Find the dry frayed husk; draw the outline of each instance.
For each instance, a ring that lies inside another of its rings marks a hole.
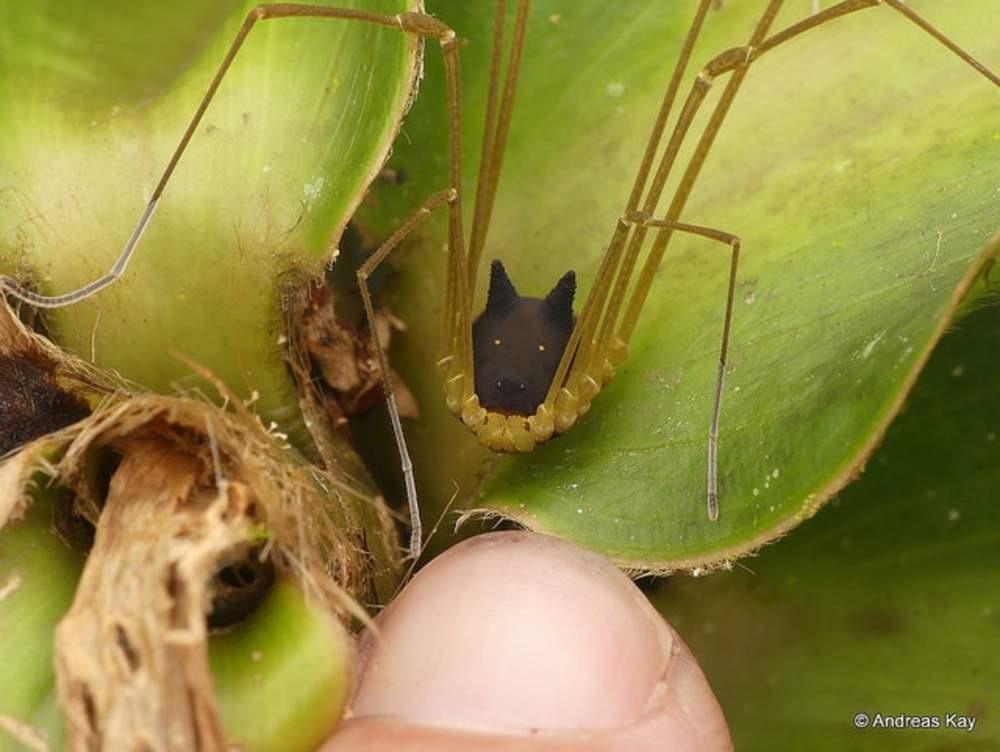
[[[132,391],[126,381],[116,374],[106,372],[79,358],[70,356],[50,341],[30,330],[15,314],[4,299],[0,296],[0,355],[11,356],[26,352],[49,360],[53,366],[53,376],[60,385],[69,390],[94,397],[128,393]]]
[[[331,398],[313,376],[313,362],[310,355],[308,313],[313,305],[313,292],[320,281],[300,279],[286,287],[283,297],[283,308],[286,316],[285,329],[289,334],[286,353],[287,363],[300,395],[299,407],[320,458],[328,473],[336,477],[355,479],[360,486],[374,488],[376,484],[357,454],[350,450],[350,442],[338,421],[342,408],[331,409]],[[367,538],[367,548],[373,560],[375,572],[374,588],[376,603],[387,603],[398,589],[402,566],[399,547],[395,535],[395,524],[384,500],[379,496],[375,503],[361,505],[359,509],[366,528],[387,532]]]
[[[349,418],[360,415],[384,400],[376,345],[367,324],[353,325],[338,318],[334,304],[335,292],[324,281],[304,287],[303,293],[295,298],[295,307],[290,311],[293,323],[287,329],[293,333],[292,346],[315,365],[322,379],[309,379],[314,393],[325,398],[324,403],[336,426],[345,427]],[[394,331],[405,331],[405,324],[385,306],[377,306],[374,311],[379,345],[388,357]],[[416,399],[400,375],[390,367],[389,374],[400,417],[419,418],[419,410]],[[320,389],[319,380],[327,389]]]
[[[75,493],[76,512],[93,524],[97,533],[72,605],[56,631],[55,656],[58,694],[66,719],[69,750],[219,750],[228,748],[208,667],[206,613],[211,605],[213,577],[221,564],[251,553],[271,559],[278,577],[295,582],[314,603],[365,619],[357,600],[372,600],[375,581],[395,581],[399,561],[389,519],[364,489],[346,483],[302,460],[279,436],[271,433],[239,402],[228,399],[232,412],[197,400],[149,395],[129,396],[119,393],[104,400],[90,417],[34,441],[0,463],[0,527],[29,502],[31,485],[44,476]],[[105,497],[94,481],[95,465],[111,453],[121,458]],[[10,320],[0,330],[30,343],[41,339]],[[58,368],[74,359],[49,346]],[[382,555],[378,564],[366,550],[377,539]]]
[[[55,649],[59,699],[65,714],[70,749],[216,750],[227,747],[208,669],[205,616],[211,602],[211,582],[218,566],[266,539],[264,550],[274,563],[279,577],[292,578],[316,601],[360,614],[347,593],[366,596],[372,583],[371,559],[363,552],[364,531],[334,487],[322,487],[314,469],[288,462],[287,454],[258,424],[249,426],[217,408],[190,400],[144,395],[98,411],[91,418],[38,442],[10,463],[23,479],[39,468],[76,492],[79,512],[96,524],[96,535],[73,604],[57,630]],[[103,504],[88,483],[88,467],[98,452],[110,449],[122,456]],[[62,458],[51,467],[38,447],[63,446]]]

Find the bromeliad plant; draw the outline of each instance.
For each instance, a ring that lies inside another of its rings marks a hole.
[[[408,426],[427,521],[435,518],[458,481],[460,506],[510,518],[603,551],[631,570],[715,568],[785,533],[859,473],[963,297],[996,251],[994,90],[890,14],[874,10],[814,32],[754,65],[707,164],[685,219],[740,234],[744,244],[722,435],[722,516],[713,524],[704,515],[704,454],[728,261],[712,247],[679,238],[661,270],[625,367],[574,431],[523,457],[498,458],[481,448],[446,410],[434,362],[440,353],[444,223],[429,223],[399,251],[393,302],[408,328],[392,360],[415,388],[423,416]],[[134,567],[102,538],[101,526],[138,526],[123,487],[141,461],[187,467],[178,497],[201,505],[203,486],[240,488],[238,526],[208,535],[191,587],[203,594],[262,552],[286,545],[274,587],[206,650],[187,655],[193,681],[216,686],[203,694],[217,738],[244,727],[257,748],[307,748],[336,722],[332,712],[263,730],[244,725],[263,701],[247,677],[284,675],[278,668],[302,664],[305,643],[328,655],[314,694],[343,692],[344,644],[325,608],[337,599],[304,586],[313,577],[339,583],[363,600],[390,596],[398,573],[396,546],[368,472],[392,489],[398,482],[398,461],[382,415],[355,426],[374,446],[364,467],[320,410],[302,334],[288,323],[310,304],[303,285],[318,275],[389,149],[413,90],[418,45],[401,33],[354,24],[296,19],[265,24],[252,33],[193,140],[124,279],[99,296],[46,317],[46,329],[57,343],[149,390],[223,393],[232,407],[249,402],[265,428],[240,409],[237,420],[172,398],[126,401],[120,381],[109,398],[82,393],[97,415],[5,463],[7,504],[27,515],[0,534],[0,561],[12,594],[0,601],[0,619],[28,645],[14,703],[0,708],[7,732],[62,734],[52,682],[50,633],[77,595],[55,646],[59,656],[75,624]],[[49,294],[77,288],[110,268],[249,3],[142,7],[104,0],[78,10],[25,4],[0,10],[1,99],[4,107],[0,195],[0,269]],[[693,3],[563,4],[538,0],[533,6],[517,104],[486,253],[501,257],[525,294],[540,294],[570,267],[586,290],[624,200]],[[407,181],[379,186],[358,219],[367,239],[386,237],[427,196],[448,186],[443,71],[430,54],[424,83],[390,162]],[[323,567],[300,569],[264,487],[239,472],[241,436],[256,436],[274,472],[256,472],[257,481],[294,476],[346,535]],[[466,164],[473,164],[489,72],[490,4],[439,1],[428,8],[462,35]],[[960,0],[919,9],[995,68],[1000,52],[981,3]],[[747,0],[711,11],[693,62],[743,42],[760,6]],[[58,552],[47,521],[75,497],[77,510],[98,532],[78,548],[92,552],[78,590],[79,557]],[[351,567],[359,540],[372,549],[376,566],[355,576]],[[384,14],[416,9],[404,0],[357,1]],[[40,566],[58,566],[62,576],[51,590],[38,579]],[[778,27],[806,11],[790,2]],[[156,523],[177,524],[185,503]],[[307,730],[289,746],[288,728]],[[288,639],[299,628],[316,639]],[[125,458],[107,467],[108,450]]]
[[[236,60],[200,126],[123,281],[91,300],[46,314],[43,327],[55,342],[91,360],[103,373],[55,350],[19,326],[4,306],[1,324],[4,450],[37,439],[3,462],[0,615],[7,659],[0,696],[0,721],[6,736],[29,746],[129,748],[137,738],[164,750],[187,738],[221,750],[233,738],[258,749],[311,749],[331,731],[343,706],[350,653],[341,624],[364,616],[356,604],[387,600],[398,584],[400,562],[394,526],[365,469],[319,403],[326,396],[294,385],[312,383],[305,336],[286,324],[312,306],[311,283],[321,276],[341,232],[385,158],[414,91],[420,49],[414,37],[368,24],[293,20],[259,25]],[[222,57],[253,3],[142,5],[105,0],[97,4],[5,6],[0,15],[4,129],[0,165],[0,270],[39,292],[66,292],[101,276],[113,263]],[[413,2],[389,0],[357,4],[389,15],[415,10]],[[229,412],[192,400],[143,392],[220,395]],[[73,408],[48,421],[45,410],[58,403]],[[206,617],[219,634],[206,641]],[[73,552],[52,552],[67,540]]]

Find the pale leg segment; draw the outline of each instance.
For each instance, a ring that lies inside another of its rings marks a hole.
[[[500,95],[499,79],[500,65],[503,48],[503,30],[506,7],[505,0],[497,0],[495,11],[495,25],[486,113],[472,229],[468,247],[468,263],[469,285],[473,285],[485,243],[496,193],[500,178],[524,49],[530,0],[518,0],[511,44],[503,88]]]
[[[735,294],[735,289],[741,246],[740,237],[711,228],[681,223],[669,223],[663,220],[652,220],[638,212],[628,218],[644,227],[661,229],[668,228],[672,230],[697,235],[728,245],[731,250],[731,260],[726,303],[717,377],[714,393],[713,406],[708,438],[707,491],[707,508],[708,516],[711,521],[717,520],[719,512],[718,495],[718,437],[723,393]]]
[[[411,528],[409,547],[410,555],[415,558],[420,554],[422,541],[422,525],[413,467],[389,376],[389,367],[387,357],[380,341],[375,321],[374,307],[368,285],[368,278],[386,258],[411,232],[431,215],[434,210],[445,204],[452,205],[457,201],[457,190],[449,189],[432,195],[423,205],[366,260],[356,273],[370,331],[378,358],[380,377],[400,458],[406,492]]]

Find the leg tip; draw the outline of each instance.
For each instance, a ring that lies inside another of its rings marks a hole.
[[[707,507],[708,519],[713,522],[717,521],[719,514],[718,498],[716,494],[709,494]]]

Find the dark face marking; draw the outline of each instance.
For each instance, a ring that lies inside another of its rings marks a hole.
[[[575,275],[573,271],[567,272],[544,299],[520,297],[500,261],[493,261],[486,308],[473,324],[473,351],[476,394],[482,407],[500,412],[530,416],[544,400],[574,325],[573,300],[575,289]]]

